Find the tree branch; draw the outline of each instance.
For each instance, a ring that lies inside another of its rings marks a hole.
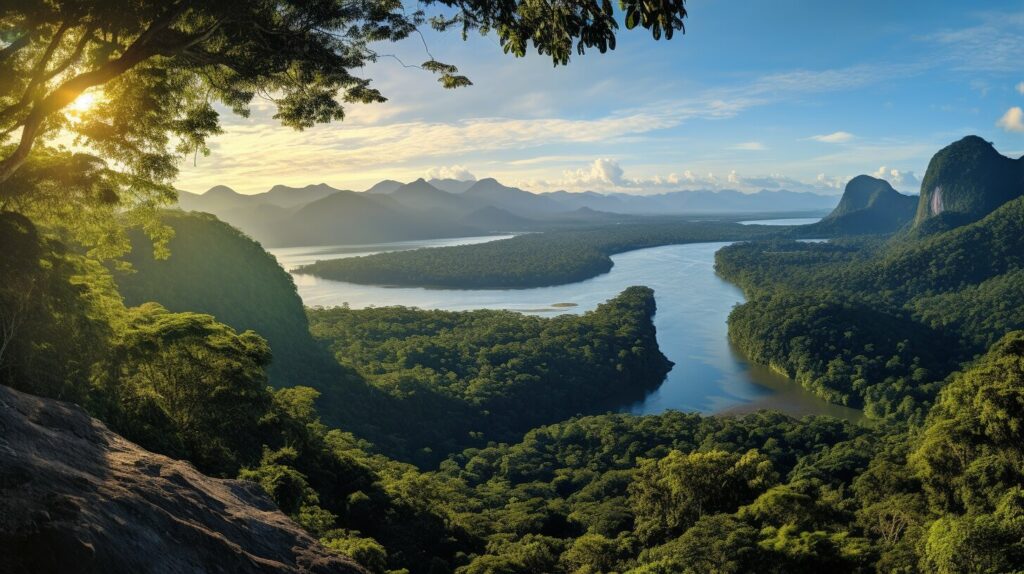
[[[26,32],[8,45],[0,50],[0,63],[3,63],[8,58],[28,44],[31,38],[31,32]]]
[[[64,82],[48,95],[36,103],[24,120],[19,144],[9,156],[0,161],[0,183],[7,181],[26,161],[42,126],[46,118],[71,103],[88,88],[103,84],[121,75],[139,63],[159,53],[161,48],[153,45],[153,40],[173,23],[187,8],[186,3],[180,3],[152,23],[124,52],[119,58],[107,62],[98,68],[78,75]]]

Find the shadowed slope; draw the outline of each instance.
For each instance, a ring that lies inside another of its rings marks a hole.
[[[189,464],[151,453],[115,434],[75,405],[31,396],[0,385],[0,522],[0,572],[105,572],[196,572],[358,574],[364,571],[348,559],[329,552],[278,510],[255,483],[206,477]]]

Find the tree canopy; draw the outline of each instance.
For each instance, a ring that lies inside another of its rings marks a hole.
[[[628,28],[645,27],[656,40],[683,29],[686,0],[619,0],[617,8],[608,0],[537,1],[429,0],[412,8],[397,0],[176,0],[164,2],[140,0],[12,0],[0,10],[0,209],[18,201],[33,203],[46,198],[46,183],[60,182],[61,200],[87,199],[89,204],[143,207],[169,200],[174,191],[169,187],[182,157],[209,152],[207,140],[221,131],[218,105],[246,117],[256,97],[271,101],[278,122],[298,130],[344,118],[346,104],[384,102],[385,98],[359,70],[380,57],[378,46],[408,38],[427,26],[439,31],[495,33],[505,53],[523,57],[531,47],[558,65],[567,64],[573,52],[614,49],[620,17]],[[472,84],[455,66],[434,60],[430,55],[419,67],[434,74],[444,88],[456,88]],[[78,143],[74,152],[54,148],[54,143]]]

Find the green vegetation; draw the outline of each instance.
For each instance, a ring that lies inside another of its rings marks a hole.
[[[870,416],[881,417],[921,418],[946,375],[987,349],[1006,332],[1024,327],[1024,289],[1020,282],[1024,259],[1024,197],[1007,202],[977,222],[925,236],[915,232],[893,236],[889,241],[877,239],[836,241],[829,243],[766,242],[733,245],[720,251],[715,260],[719,272],[742,287],[751,299],[730,316],[730,338],[754,359],[783,372],[826,399],[864,408]]]
[[[914,223],[920,231],[943,230],[980,219],[1006,202],[1021,196],[1024,183],[1024,159],[1013,160],[998,153],[990,143],[977,136],[968,136],[936,152],[931,160],[921,186],[921,194]]]
[[[1019,572],[1024,570],[1024,330],[1020,313],[1024,198],[1012,199],[1019,171],[988,165],[986,152],[940,155],[928,170],[916,232],[884,242],[876,239],[821,245],[780,242],[741,245],[722,251],[718,267],[752,296],[731,320],[735,339],[816,390],[887,419],[870,430],[823,417],[795,420],[772,412],[725,419],[675,413],[646,417],[610,414],[554,422],[503,444],[468,434],[497,419],[499,441],[547,418],[593,407],[621,390],[640,391],[666,367],[650,330],[651,292],[637,288],[584,317],[542,320],[499,313],[444,314],[395,309],[313,311],[311,325],[339,356],[341,377],[325,387],[324,415],[361,412],[359,436],[324,425],[317,411],[318,390],[305,386],[271,389],[265,370],[273,355],[265,339],[188,308],[176,313],[153,302],[127,308],[105,260],[131,250],[125,228],[140,227],[163,257],[172,235],[154,207],[171,199],[176,152],[199,153],[220,127],[213,100],[243,114],[257,91],[277,93],[277,119],[296,128],[342,118],[342,102],[379,101],[383,96],[350,72],[376,57],[365,42],[406,39],[427,17],[398,3],[184,2],[26,2],[1,10],[0,133],[20,135],[0,151],[0,384],[79,403],[126,437],[154,450],[187,459],[209,474],[251,479],[327,547],[352,555],[374,574],[766,572]],[[597,230],[508,241],[460,262],[445,250],[431,283],[456,285],[479,273],[480,286],[548,284],[607,267],[610,253],[667,243],[738,239],[777,231],[709,223]],[[434,21],[435,28],[494,29],[506,51],[523,56],[528,45],[564,64],[573,49],[614,47],[614,5],[587,1],[565,3],[555,19],[532,3],[426,2],[428,6],[457,8],[461,17]],[[393,440],[418,449],[427,427],[460,433],[448,448],[479,442],[428,469],[391,460],[365,440],[371,421],[385,426]],[[627,27],[643,26],[657,38],[682,28],[683,1],[620,3]],[[73,122],[61,112],[77,95],[102,85],[105,100]],[[66,129],[103,158],[45,146]],[[423,65],[448,88],[468,83],[454,68],[432,60]],[[194,278],[151,270],[139,287],[190,282]],[[436,409],[396,408],[411,396],[430,396]],[[408,273],[434,272],[424,255],[410,255]],[[169,305],[190,304],[190,291],[161,290]],[[789,321],[783,339],[761,324],[764,318]],[[550,262],[566,252],[568,273]],[[502,272],[520,255],[529,265]],[[294,308],[293,292],[279,309]]]
[[[797,228],[795,232],[806,237],[829,237],[839,235],[881,234],[894,232],[909,224],[914,218],[918,198],[901,194],[894,189],[887,181],[865,175],[860,175],[850,180],[846,185],[843,196],[835,209],[819,222]]]
[[[171,255],[164,259],[155,258],[152,243],[144,233],[134,229],[129,235],[133,249],[123,258],[131,267],[114,271],[117,286],[127,305],[134,306],[153,301],[174,312],[190,311],[208,314],[239,331],[254,330],[269,342],[273,358],[267,370],[272,383],[278,386],[309,384],[324,370],[325,354],[311,337],[303,306],[291,278],[261,246],[235,229],[208,215],[167,211],[161,215],[160,222],[173,230],[174,235],[167,245]]]
[[[364,390],[341,380],[319,404],[325,415],[345,409],[365,414],[347,430],[330,430],[317,415],[318,391],[304,386],[272,390],[266,384],[267,344],[254,333],[237,331],[204,314],[171,312],[153,303],[127,309],[121,303],[108,270],[42,236],[22,217],[5,215],[0,233],[26,257],[3,259],[9,281],[0,291],[0,309],[26,309],[2,359],[4,382],[29,391],[79,401],[125,436],[157,451],[188,459],[210,474],[243,477],[261,484],[283,510],[330,547],[355,558],[371,572],[452,573],[740,572],[861,571],[954,572],[1014,571],[1024,567],[1021,540],[1020,405],[1024,391],[1024,332],[1009,333],[967,371],[953,376],[928,413],[925,399],[913,410],[895,410],[890,423],[867,428],[820,416],[797,420],[772,412],[727,419],[672,412],[644,417],[619,414],[579,417],[522,432],[528,427],[594,407],[592,400],[643,391],[649,375],[665,371],[648,323],[653,306],[650,290],[634,287],[587,316],[542,319],[497,311],[454,313],[393,308],[309,310],[311,328],[335,353],[341,370]],[[789,292],[815,275],[804,267],[838,267],[837,277],[864,278],[851,269],[883,261],[903,265],[880,239],[821,244],[787,243],[735,246],[720,261],[736,263],[738,253],[769,262],[742,266],[744,282],[776,272],[767,264],[787,260],[777,281],[763,283],[753,299],[797,297]],[[873,336],[880,348],[917,335],[888,315],[871,331],[855,323],[863,312],[818,306],[824,331],[831,316],[857,326],[850,350]],[[364,441],[372,432],[413,449],[419,440],[456,437],[430,456],[418,451],[420,469],[379,454],[397,446]],[[1005,293],[1017,268],[971,288]],[[876,383],[886,368],[870,362],[858,366],[865,382]],[[935,398],[940,376],[919,376],[909,371]],[[981,224],[1004,233],[998,211]],[[877,301],[897,300],[899,292],[872,293]],[[919,354],[921,368],[933,368],[934,355]],[[957,234],[935,242],[957,250]],[[500,440],[469,435],[480,428]],[[959,233],[972,238],[979,230],[964,228]],[[899,251],[916,257],[921,246]],[[965,292],[950,288],[931,297]]]
[[[363,403],[340,408],[331,418],[377,443],[386,452],[423,463],[435,462],[452,452],[494,441],[511,441],[531,428],[582,413],[602,412],[639,399],[659,385],[672,364],[659,351],[651,318],[655,310],[652,290],[635,286],[587,314],[543,318],[505,311],[444,312],[391,307],[356,310],[341,308],[309,310],[311,330],[315,337],[326,342],[340,365],[369,386]],[[352,404],[352,393],[342,396],[327,389],[327,402],[336,397]]]
[[[52,1],[7,3],[0,14],[0,150],[0,210],[31,216],[37,225],[50,225],[99,257],[116,257],[130,248],[124,229],[134,225],[143,228],[163,254],[168,230],[157,222],[158,206],[172,204],[176,194],[172,186],[181,158],[209,154],[208,139],[222,132],[219,108],[248,118],[253,100],[273,93],[274,119],[296,130],[344,119],[346,105],[387,100],[361,73],[381,56],[375,49],[418,35],[425,26],[437,31],[486,32],[495,34],[505,53],[521,58],[532,48],[558,65],[568,64],[571,54],[614,49],[619,26],[616,14],[625,14],[627,27],[646,29],[654,40],[671,39],[687,15],[683,0],[651,4],[633,0],[621,0],[617,6],[595,0],[574,0],[561,4],[557,14],[524,1],[500,5],[485,1],[430,0],[409,11],[401,2],[353,4],[330,0],[310,3],[276,0],[242,3],[221,0],[148,2],[121,0]],[[433,75],[445,90],[472,85],[454,66],[431,58],[415,67]],[[63,148],[70,139],[77,143],[74,153]]]
[[[612,266],[611,255],[632,250],[671,244],[750,239],[784,232],[788,228],[765,226],[748,226],[735,223],[681,221],[677,222],[618,225],[582,230],[520,235],[514,238],[479,244],[384,253],[369,256],[320,261],[302,268],[301,272],[326,278],[364,284],[394,285],[470,289],[530,288],[577,282],[608,272]]]

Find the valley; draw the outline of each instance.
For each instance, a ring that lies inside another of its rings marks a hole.
[[[654,320],[660,349],[675,364],[663,383],[637,404],[620,406],[621,410],[638,414],[653,414],[672,409],[689,412],[716,413],[750,412],[765,404],[792,415],[825,414],[859,421],[860,412],[827,403],[790,383],[785,378],[748,362],[729,345],[725,324],[732,307],[744,301],[740,290],[717,277],[714,270],[714,254],[727,243],[703,243],[639,249],[612,256],[614,265],[609,273],[581,282],[551,287],[524,289],[449,290],[408,287],[374,287],[323,279],[294,270],[321,253],[315,248],[290,248],[271,250],[285,270],[291,270],[298,292],[306,305],[330,307],[346,305],[354,309],[394,306],[461,311],[476,309],[504,309],[545,316],[586,312],[633,284],[653,288],[657,308]],[[382,251],[406,248],[405,244],[375,246]]]
[[[867,2],[422,0],[418,2],[115,0],[29,0],[0,6],[0,574],[1024,574],[1024,77],[1024,9],[1018,0],[991,0],[983,10],[952,2]]]

